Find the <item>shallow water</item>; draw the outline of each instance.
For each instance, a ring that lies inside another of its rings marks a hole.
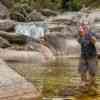
[[[98,70],[97,77],[97,83],[99,84],[97,89],[98,93],[97,95],[93,93],[91,93],[91,91],[88,93],[81,93],[78,89],[77,91],[77,87],[80,81],[80,79],[79,75],[77,71],[78,61],[80,60],[76,59],[70,59],[62,60],[64,61],[58,59],[56,62],[54,62],[50,63],[45,66],[41,65],[28,64],[18,63],[13,63],[9,64],[10,66],[20,74],[37,86],[38,89],[41,90],[42,94],[42,99],[48,100],[100,100],[99,90],[100,82],[100,73]],[[99,69],[100,65],[98,62],[98,67]],[[50,99],[52,98],[57,98],[55,99]],[[63,98],[67,98],[68,99],[63,99]],[[58,98],[59,96],[59,99]]]

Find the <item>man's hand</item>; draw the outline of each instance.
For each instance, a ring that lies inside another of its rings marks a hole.
[[[85,33],[83,32],[79,32],[80,36],[83,37],[85,36]]]
[[[97,37],[93,36],[91,38],[91,43],[95,44],[96,42],[96,38]]]

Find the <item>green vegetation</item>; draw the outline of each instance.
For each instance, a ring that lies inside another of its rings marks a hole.
[[[38,9],[36,10],[40,11],[40,9],[44,9],[45,8],[60,12],[61,11],[76,11],[80,10],[83,6],[84,4],[86,7],[95,8],[100,7],[100,1],[98,0],[10,0],[8,4],[11,4],[7,7],[9,7],[11,14],[11,18],[14,19],[20,20],[20,18],[22,22],[23,21],[27,20],[27,16],[35,9]]]
[[[64,9],[65,8],[67,10],[80,10],[81,9],[83,4],[85,4],[87,6],[98,7],[100,2],[99,0],[13,0],[12,6],[9,6],[15,10],[18,10],[19,11],[24,9],[26,12],[30,12],[31,11],[35,8],[36,9],[47,8],[55,10]]]

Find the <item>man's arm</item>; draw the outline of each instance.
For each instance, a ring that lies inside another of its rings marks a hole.
[[[96,42],[96,38],[97,37],[93,36],[91,38],[91,43],[95,44]]]
[[[96,34],[94,33],[91,34],[91,38],[90,42],[93,44],[97,43],[96,42]]]

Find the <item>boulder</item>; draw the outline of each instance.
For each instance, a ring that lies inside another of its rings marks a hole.
[[[77,37],[79,33],[78,34],[78,29],[76,25],[66,25],[62,31],[61,34],[67,38],[77,38]]]
[[[9,12],[7,8],[0,2],[0,19],[4,19],[9,18]]]
[[[11,43],[21,44],[25,44],[27,41],[27,37],[23,35],[18,35],[15,33],[8,32],[0,31],[0,36],[4,38],[10,42]]]
[[[80,52],[80,46],[76,39],[74,38],[67,38],[66,36],[58,35],[53,34],[55,35],[50,35],[50,34],[46,36],[45,39],[47,43],[47,46],[52,50],[54,51],[52,51],[55,55],[57,52],[61,52],[63,54],[70,55],[74,54],[77,55],[78,54],[79,56]]]
[[[60,36],[61,34],[63,37],[72,38],[76,38],[78,34],[78,25],[77,24],[78,14],[72,14],[66,15],[67,14],[61,16],[61,15],[56,16],[58,17],[53,17],[49,19],[48,20],[48,29],[51,35],[51,32],[54,34],[58,32]]]
[[[16,50],[18,51],[14,50],[12,50],[4,49],[6,50],[0,49],[0,58],[1,58],[5,61],[11,61],[15,62],[13,61],[18,62],[31,63],[38,64],[42,64],[44,60],[44,58],[42,54],[38,52],[28,51],[20,51]]]
[[[10,8],[12,5],[14,0],[0,0],[1,3],[2,1],[2,4],[6,6],[8,8]]]
[[[59,14],[57,12],[49,9],[41,9],[40,11],[42,14],[43,15],[47,17],[52,16],[57,16]]]
[[[99,18],[100,14],[100,10],[98,11],[94,11],[89,14],[88,15],[88,20],[91,24],[100,22],[100,16]]]
[[[49,22],[48,26],[48,30],[51,32],[61,32],[63,30],[65,26],[63,25],[51,24]]]
[[[35,10],[33,10],[29,15],[28,13],[27,19],[30,21],[44,21],[45,17],[39,12],[38,12]]]
[[[22,77],[10,68],[9,67],[4,61],[0,59],[0,100],[35,100],[40,96],[40,92],[36,89],[36,87]]]
[[[80,49],[81,51],[80,45],[77,41],[77,40],[73,38],[71,39],[66,39],[66,41],[65,45],[66,49],[65,50],[67,51],[65,51],[67,55],[80,55]]]
[[[45,35],[45,37],[44,38],[46,43],[49,48],[55,48],[51,50],[54,50],[53,53],[57,53],[57,51],[58,51],[62,52],[64,48],[65,43],[64,45],[65,41],[64,37],[62,37],[56,34],[48,34],[50,35]]]
[[[4,49],[0,49],[0,58],[1,58],[5,61],[22,62],[27,63],[38,64],[42,64],[47,63],[51,60],[54,60],[56,58],[52,55],[54,54],[46,47],[44,46],[40,46],[42,47],[38,48],[38,51],[22,51],[14,50]]]
[[[5,39],[1,37],[0,38],[0,48],[6,48],[11,46],[11,44],[9,43],[10,42]]]
[[[10,31],[14,30],[16,24],[15,21],[13,21],[9,19],[4,19],[6,20],[0,20],[0,30],[3,31]]]
[[[55,17],[52,17],[48,19],[48,22],[51,22],[59,24],[69,24],[67,25],[72,24],[76,24],[76,23],[78,19],[79,14],[77,13],[72,13],[74,12],[66,14],[59,15]]]

